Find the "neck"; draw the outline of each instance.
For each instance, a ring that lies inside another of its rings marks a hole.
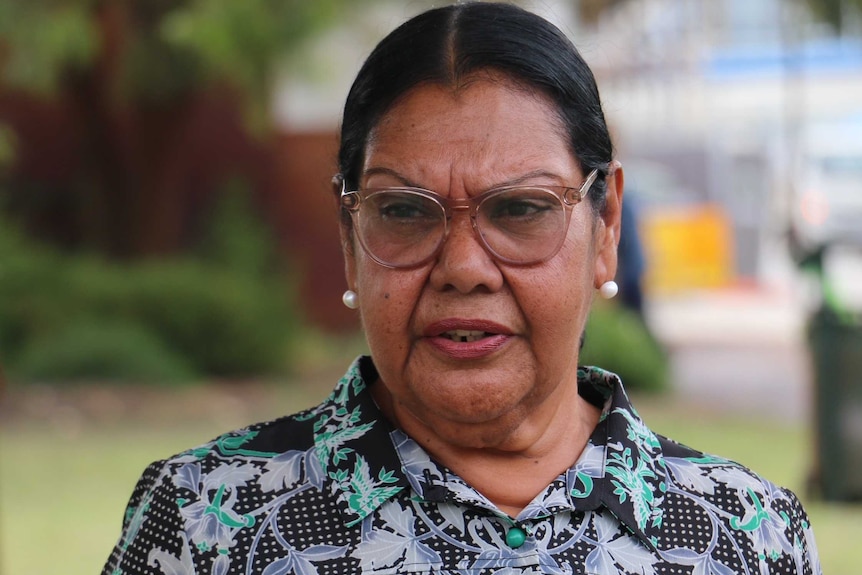
[[[470,424],[456,425],[442,431],[438,425],[433,429],[414,417],[406,407],[395,403],[382,384],[372,388],[378,403],[387,417],[416,441],[439,463],[444,465],[491,501],[501,510],[514,517],[555,479],[575,463],[585,447],[599,419],[600,411],[580,397],[575,389],[532,410],[512,428],[502,428],[493,424]]]

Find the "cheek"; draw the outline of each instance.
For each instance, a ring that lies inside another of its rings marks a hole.
[[[532,275],[528,284],[524,285],[521,291],[523,295],[522,306],[534,333],[546,339],[546,345],[556,340],[561,342],[579,338],[591,306],[593,294],[593,264],[594,256],[586,243],[579,241],[565,244],[560,257],[556,258],[546,264],[545,273]]]
[[[564,329],[580,314],[584,308],[588,308],[591,301],[590,294],[585,288],[586,284],[583,277],[586,270],[582,269],[575,270],[570,267],[555,266],[554,273],[543,274],[541,281],[534,282],[526,296],[533,311],[529,314],[541,319],[546,326],[555,326],[560,329]]]
[[[378,341],[388,346],[403,346],[408,342],[404,336],[409,332],[410,323],[427,277],[427,273],[420,270],[398,271],[386,269],[369,260],[358,263],[356,285],[360,300],[360,316],[371,347]]]

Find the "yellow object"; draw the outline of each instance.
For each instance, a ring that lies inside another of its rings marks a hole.
[[[644,213],[640,225],[647,265],[644,281],[646,290],[652,293],[666,293],[695,288],[713,288],[727,286],[733,279],[733,246],[731,225],[725,212],[719,206],[704,204],[693,206],[668,208]]]

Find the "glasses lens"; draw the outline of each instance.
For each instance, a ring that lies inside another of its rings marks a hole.
[[[446,219],[442,206],[433,200],[418,193],[405,190],[387,190],[371,193],[363,199],[356,220],[358,236],[366,250],[381,263],[397,267],[408,267],[423,261],[436,251],[444,236]]]
[[[503,190],[486,198],[479,206],[477,216],[478,229],[488,247],[500,258],[514,263],[530,263],[542,261],[555,253],[564,239],[566,228],[566,216],[565,209],[559,197],[550,190],[538,188],[519,188]]]

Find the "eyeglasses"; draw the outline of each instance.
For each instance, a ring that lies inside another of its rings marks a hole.
[[[449,233],[451,219],[457,210],[469,213],[473,230],[486,250],[500,262],[515,265],[532,265],[548,260],[558,252],[564,242],[570,220],[571,208],[583,200],[599,174],[598,169],[593,169],[579,188],[559,186],[509,186],[492,189],[472,198],[457,200],[442,197],[432,191],[410,187],[371,188],[355,191],[347,191],[342,181],[341,204],[350,213],[356,234],[363,249],[378,264],[391,268],[412,268],[425,264],[439,253]]]

